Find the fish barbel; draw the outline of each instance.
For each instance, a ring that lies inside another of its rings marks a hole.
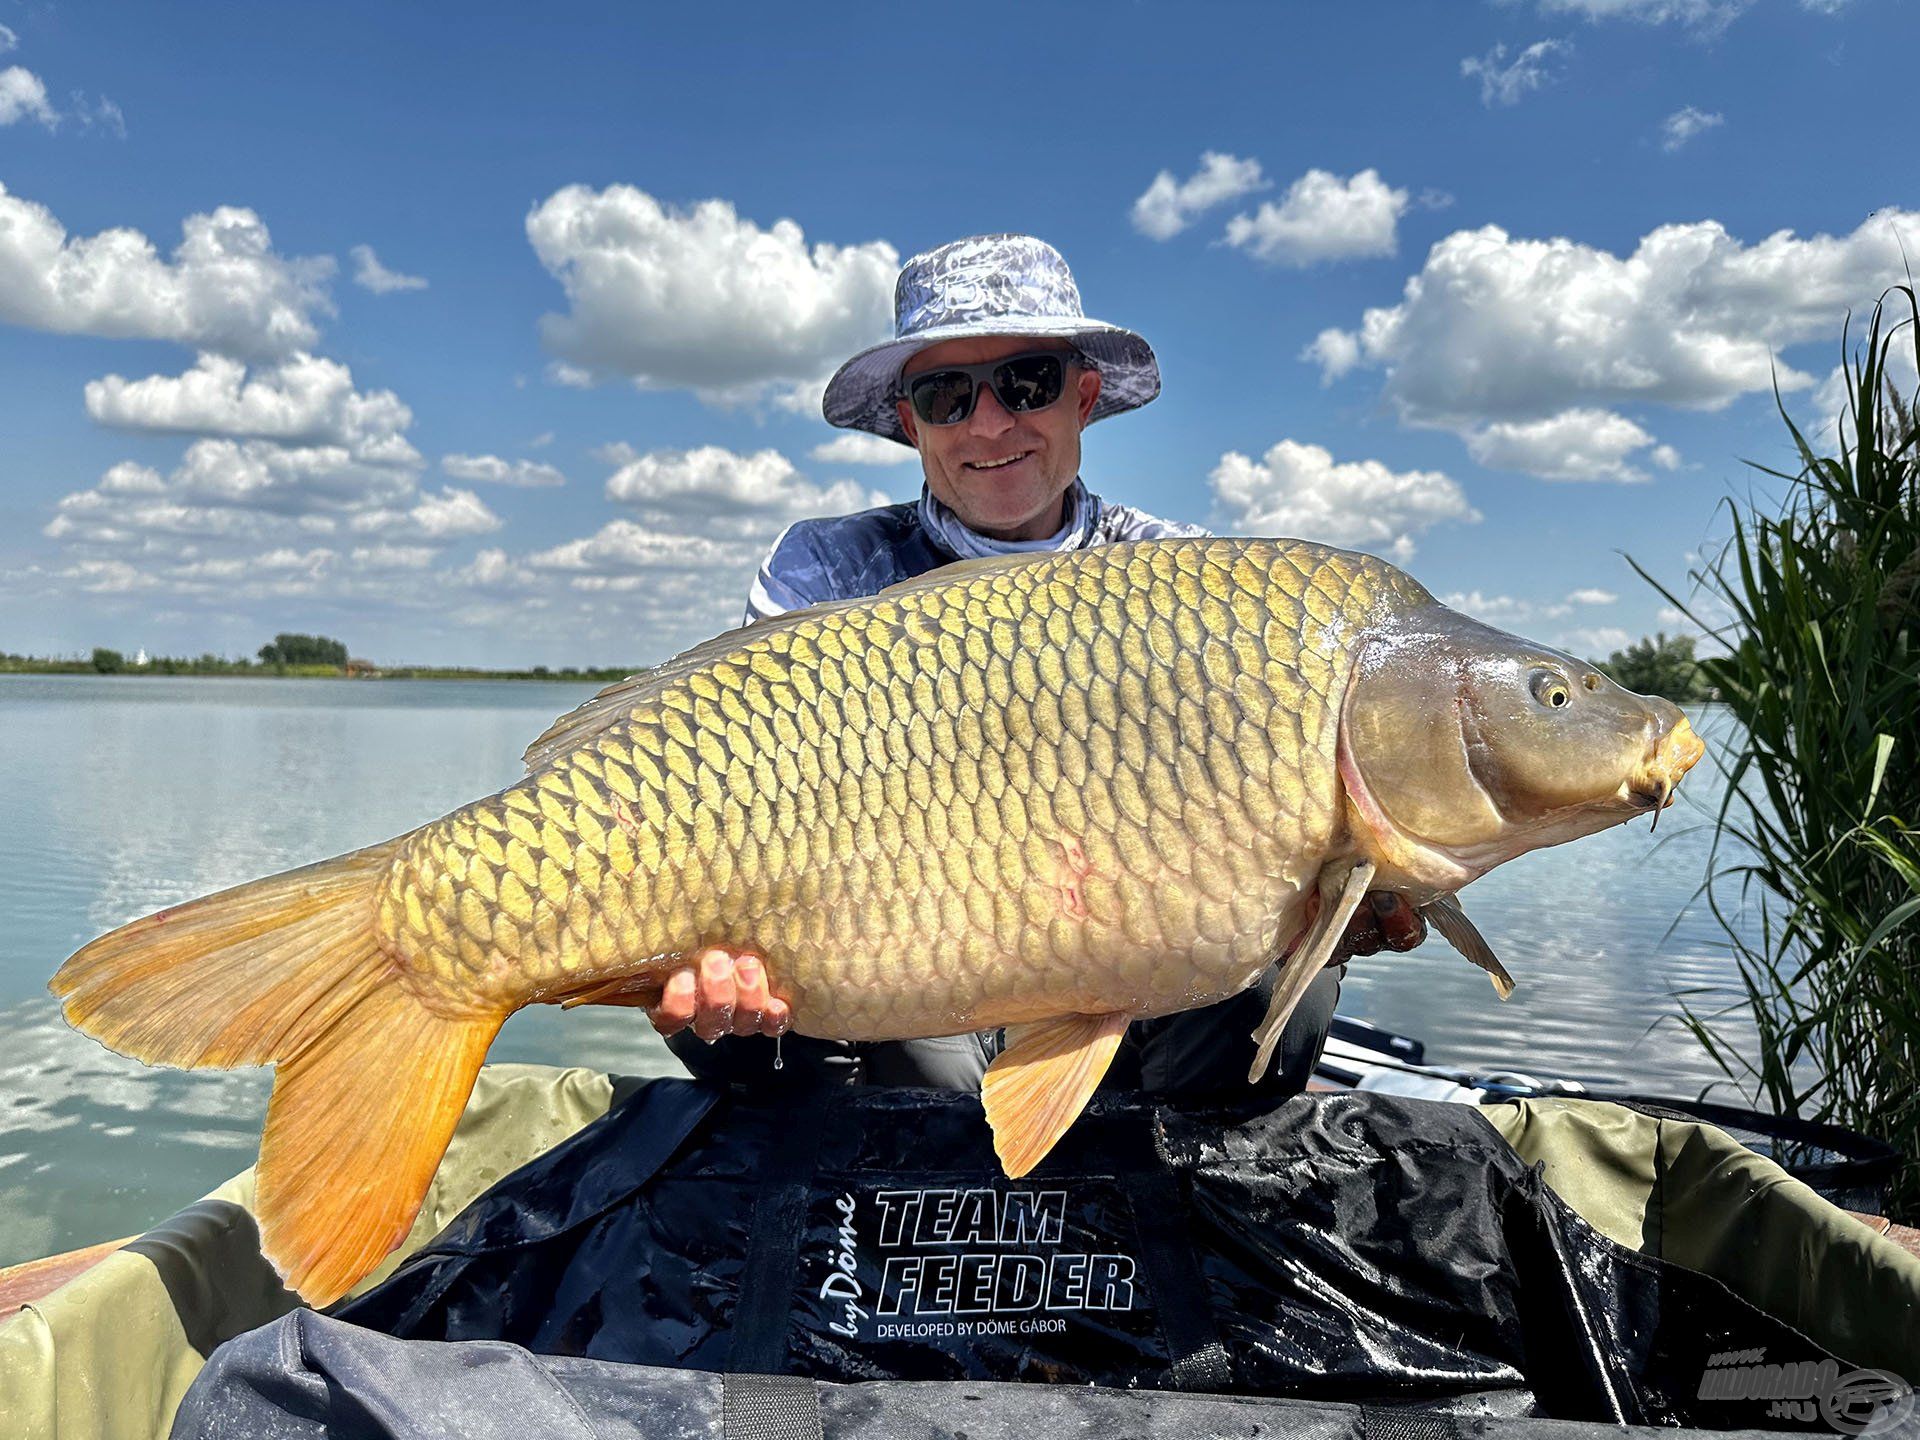
[[[1702,747],[1673,705],[1628,694],[1585,664],[1457,615],[1390,563],[1298,541],[1196,539],[959,563],[864,600],[799,611],[723,635],[565,715],[528,750],[525,779],[395,840],[159,912],[94,940],[52,980],[70,1023],[128,1056],[178,1066],[278,1065],[257,1168],[262,1249],[313,1304],[340,1296],[405,1237],[497,1029],[527,1003],[654,1004],[667,977],[709,945],[756,953],[801,1034],[870,1041],[1015,1026],[982,1094],[1006,1172],[1026,1174],[1081,1111],[1131,1019],[1199,1007],[1235,994],[1285,955],[1255,1072],[1366,889],[1396,889],[1478,939],[1449,896],[1501,860],[1660,808]]]

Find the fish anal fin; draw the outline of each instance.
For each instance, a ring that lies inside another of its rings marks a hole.
[[[1517,986],[1488,943],[1465,913],[1456,896],[1444,894],[1422,907],[1422,912],[1446,941],[1458,952],[1487,973],[1500,999],[1504,1001],[1510,998]]]
[[[656,977],[624,975],[592,984],[563,998],[559,1002],[564,1010],[583,1005],[599,1005],[650,1008],[659,1004],[662,997],[662,985]]]
[[[402,984],[390,983],[371,993],[317,1041],[278,1065],[257,1170],[256,1210],[263,1250],[290,1287],[316,1308],[342,1296],[406,1238],[476,1080],[482,1060],[504,1017],[499,1015],[445,1015],[431,1009]]]
[[[1287,1020],[1310,984],[1326,966],[1378,869],[1373,861],[1358,861],[1347,867],[1330,867],[1319,877],[1318,911],[1305,936],[1282,961],[1266,1015],[1253,1035],[1258,1049],[1249,1073],[1249,1083],[1258,1083],[1268,1068]]]
[[[1008,1047],[988,1066],[982,1085],[982,1098],[997,1154],[1008,1178],[1021,1178],[1034,1168],[1049,1152],[1082,1111],[1108,1069],[1131,1017],[1123,1012],[1057,1017],[1010,1030]]]

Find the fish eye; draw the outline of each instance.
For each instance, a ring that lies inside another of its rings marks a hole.
[[[1564,708],[1571,703],[1572,691],[1565,679],[1552,671],[1541,670],[1535,673],[1531,686],[1533,696],[1539,703],[1554,709]]]

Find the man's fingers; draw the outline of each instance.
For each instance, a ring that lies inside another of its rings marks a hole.
[[[1376,892],[1370,896],[1370,907],[1377,919],[1377,925],[1384,944],[1393,951],[1407,951],[1417,947],[1427,939],[1427,926],[1424,918],[1416,908],[1395,892]]]
[[[756,956],[742,955],[736,960],[733,969],[735,996],[731,1027],[731,1034],[743,1036],[761,1033],[771,998],[767,990],[764,969]]]
[[[1427,924],[1419,911],[1395,891],[1375,891],[1368,894],[1367,903],[1359,907],[1352,916],[1330,963],[1336,963],[1349,957],[1373,955],[1382,949],[1405,951],[1417,948],[1427,938]]]
[[[757,956],[736,954],[716,947],[696,955],[693,964],[673,973],[664,985],[660,1002],[645,1011],[658,1032],[667,1037],[691,1026],[696,1036],[710,1044],[725,1034],[775,1036],[786,1032],[792,1022],[789,1007],[768,990],[765,968]]]
[[[664,987],[660,1003],[646,1011],[650,1021],[662,1036],[671,1036],[686,1028],[694,1018],[697,1001],[697,973],[690,967],[671,974]]]
[[[1382,943],[1380,929],[1370,906],[1362,905],[1355,910],[1329,963],[1338,963],[1351,956],[1365,956],[1377,953]]]
[[[735,1013],[737,989],[734,974],[734,957],[727,951],[715,948],[704,951],[696,959],[698,975],[698,1002],[693,1021],[695,1033],[702,1040],[710,1043],[731,1030]]]

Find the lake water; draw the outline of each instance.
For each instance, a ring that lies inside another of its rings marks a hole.
[[[195,1199],[252,1161],[268,1089],[268,1071],[186,1072],[148,1068],[109,1052],[67,1028],[45,983],[66,955],[102,931],[166,905],[393,836],[515,779],[524,744],[593,688],[507,682],[348,682],[97,677],[0,677],[0,792],[7,800],[9,850],[0,869],[0,1266],[134,1232]],[[1690,900],[1704,873],[1719,778],[1708,762],[1698,769],[1653,838],[1643,822],[1511,863],[1466,891],[1465,904],[1520,985],[1503,1006],[1482,974],[1436,941],[1411,954],[1356,961],[1343,988],[1341,1011],[1425,1040],[1432,1062],[1511,1068],[1654,1093],[1693,1094],[1720,1077],[1710,1061],[1672,1022],[1674,992],[1728,983],[1732,971],[1714,923]],[[533,1007],[506,1024],[491,1058],[582,1065],[635,1075],[683,1073],[637,1011]],[[1728,723],[1710,712],[1705,731]]]

